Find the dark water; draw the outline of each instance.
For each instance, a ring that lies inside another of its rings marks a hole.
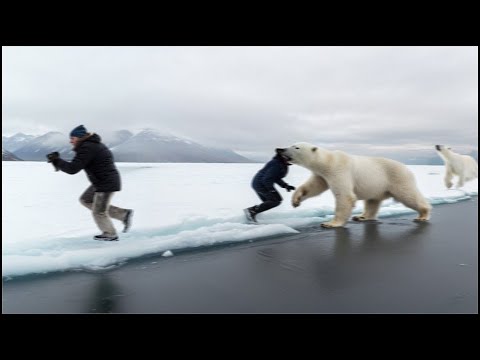
[[[377,222],[363,223],[349,223],[346,228],[332,229],[310,228],[301,233],[250,243],[246,243],[182,254],[170,258],[154,257],[143,259],[103,273],[62,273],[22,277],[3,283],[3,313],[440,313],[478,313],[478,198],[460,203],[433,207],[431,222],[424,224],[411,222],[415,215],[381,219]]]

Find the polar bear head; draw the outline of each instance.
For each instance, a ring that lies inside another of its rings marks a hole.
[[[453,154],[454,154],[450,147],[447,147],[443,145],[435,145],[435,148],[438,152],[439,156],[443,158],[444,159],[450,159],[452,155]]]
[[[319,153],[319,149],[317,146],[304,142],[298,142],[287,148],[280,148],[276,149],[277,153],[281,154],[288,162],[302,166],[306,167],[308,168],[317,157]]]

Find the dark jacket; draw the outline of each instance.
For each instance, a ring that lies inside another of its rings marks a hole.
[[[276,155],[273,159],[268,162],[255,176],[252,181],[252,186],[255,190],[260,191],[268,191],[275,190],[272,184],[277,183],[281,188],[285,188],[289,185],[281,179],[286,176],[288,172],[288,164],[280,155]]]
[[[102,143],[99,135],[95,134],[88,134],[74,149],[76,155],[72,161],[68,162],[62,159],[56,159],[54,164],[60,170],[69,174],[75,174],[84,169],[90,181],[95,188],[97,192],[113,192],[121,190],[121,183],[119,173],[115,166],[113,156],[110,150]]]

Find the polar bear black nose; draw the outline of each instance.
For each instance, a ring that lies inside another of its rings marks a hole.
[[[435,145],[436,150],[440,151],[441,149],[441,145]]]
[[[281,153],[285,151],[285,149],[280,148],[276,148],[276,150],[274,150],[278,153]]]

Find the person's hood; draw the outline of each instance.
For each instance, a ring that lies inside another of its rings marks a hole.
[[[87,133],[84,137],[80,138],[79,141],[73,150],[76,151],[80,145],[84,143],[85,142],[90,142],[99,143],[101,142],[101,138],[98,134],[94,133]]]

